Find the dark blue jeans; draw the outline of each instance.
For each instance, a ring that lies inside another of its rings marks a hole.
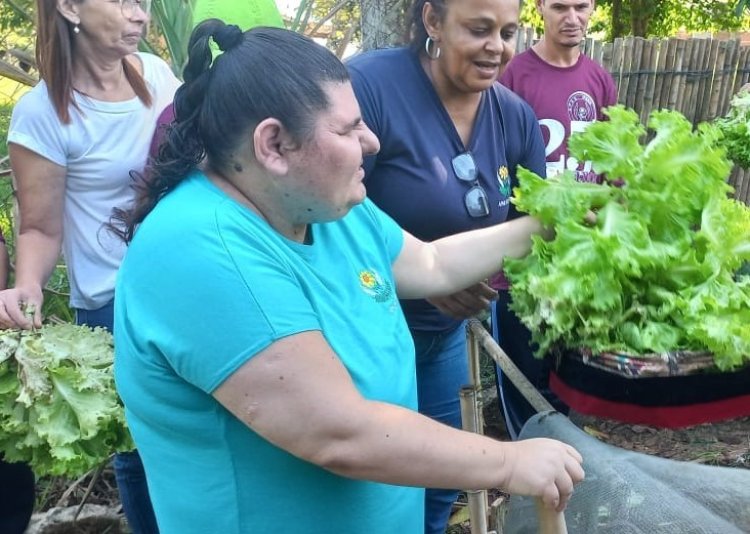
[[[457,328],[444,332],[410,331],[415,342],[419,412],[452,427],[461,428],[461,419],[459,393],[461,388],[469,383],[468,363],[466,345],[466,325],[462,322]],[[452,506],[458,495],[458,490],[432,489],[427,488],[425,498],[425,534],[444,534],[446,529]]]
[[[23,534],[25,531],[31,517],[35,498],[35,478],[29,466],[24,463],[5,463],[0,455],[0,531],[4,534]]]
[[[531,337],[531,333],[509,307],[511,300],[509,291],[500,291],[498,300],[492,305],[492,314],[493,336],[503,350],[518,368],[534,386],[552,405],[555,410],[567,415],[568,408],[549,388],[549,374],[552,366],[549,358],[541,359],[534,358]],[[515,386],[504,376],[500,369],[496,366],[499,399],[508,433],[513,440],[517,440],[524,424],[537,412]]]
[[[137,451],[115,454],[114,463],[115,475],[123,509],[129,525],[134,534],[158,534],[158,528],[148,490],[144,468],[140,457]],[[113,328],[113,301],[101,308],[93,310],[76,309],[76,324],[85,324],[92,327],[101,326],[112,332]]]

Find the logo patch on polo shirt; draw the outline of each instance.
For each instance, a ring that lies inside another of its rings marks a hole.
[[[502,196],[508,198],[511,194],[511,186],[508,168],[504,165],[499,167],[497,172],[498,186],[499,191]]]
[[[393,298],[393,290],[389,282],[385,280],[373,269],[365,269],[358,274],[360,285],[364,292],[373,298],[377,303],[385,303]]]

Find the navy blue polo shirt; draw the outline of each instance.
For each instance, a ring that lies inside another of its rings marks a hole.
[[[381,141],[381,151],[365,160],[365,183],[369,197],[407,231],[424,241],[431,241],[448,235],[500,223],[517,215],[510,202],[518,164],[544,176],[545,170],[544,144],[535,114],[525,102],[497,82],[483,93],[469,144],[465,146],[432,84],[420,64],[417,54],[408,48],[393,48],[367,52],[351,58],[347,63],[364,121]],[[477,180],[489,198],[489,215],[480,218],[470,216],[464,204],[464,196],[473,185],[457,178],[451,164],[453,157],[470,151],[478,168]],[[424,300],[403,300],[402,304],[410,327],[417,330],[440,331],[455,327],[459,322],[444,315]]]

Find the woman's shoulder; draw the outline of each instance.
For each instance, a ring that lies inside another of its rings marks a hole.
[[[525,101],[510,89],[496,81],[490,89],[496,96],[499,102],[506,106],[518,106],[524,103]]]
[[[51,103],[49,92],[46,82],[44,80],[40,80],[36,85],[22,95],[15,104],[14,109],[26,106],[36,106],[43,102]]]
[[[528,115],[535,117],[533,110],[527,102],[517,94],[508,88],[496,81],[490,89],[495,96],[497,102],[503,112],[503,113],[512,112]]]
[[[391,101],[400,97],[411,98],[411,94],[417,87],[421,91],[422,86],[419,79],[421,68],[414,53],[409,48],[388,48],[363,52],[347,60],[346,64],[351,76],[352,83],[362,106],[366,95],[374,101]]]
[[[36,86],[24,94],[14,106],[8,131],[7,142],[17,144],[26,148],[61,166],[66,165],[67,144],[71,134],[71,126],[62,123],[50,98],[47,87],[44,81],[40,81]]]
[[[176,77],[169,64],[162,58],[154,54],[143,52],[138,52],[133,56],[142,63],[142,76],[148,81],[152,82],[163,78],[176,79]]]
[[[133,57],[140,61],[144,67],[144,69],[148,67],[155,68],[170,68],[167,62],[159,56],[151,53],[145,52],[138,52],[128,57]]]
[[[141,52],[137,52],[136,57],[141,61],[143,68],[143,77],[147,84],[151,93],[156,99],[156,105],[159,112],[172,100],[175,92],[181,83],[172,70],[169,64],[161,58],[153,54]]]
[[[344,61],[350,71],[356,71],[366,74],[376,74],[386,71],[393,73],[406,68],[410,68],[413,62],[412,58],[413,54],[408,48],[401,47],[372,50],[358,53]]]
[[[512,128],[538,124],[536,115],[531,106],[525,100],[509,89],[501,84],[497,82],[489,89],[494,97],[494,106],[497,106],[498,112],[497,114],[503,124],[504,128]]]
[[[49,94],[48,88],[43,79],[32,88],[21,96],[15,104],[13,108],[13,116],[17,117],[22,115],[27,117],[32,116],[56,116],[55,110]]]

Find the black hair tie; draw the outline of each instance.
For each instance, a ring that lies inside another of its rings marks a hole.
[[[243,40],[243,31],[236,25],[225,25],[214,32],[213,39],[216,43],[221,51],[224,52],[230,50],[240,44]]]

